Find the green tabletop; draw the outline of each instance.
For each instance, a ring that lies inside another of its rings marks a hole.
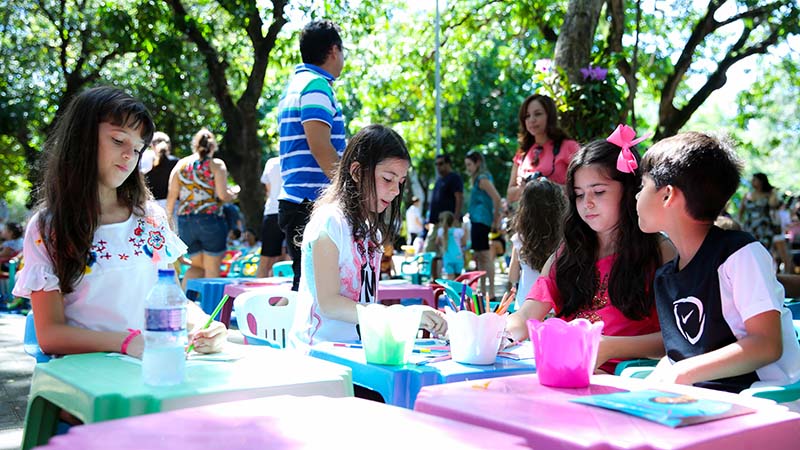
[[[332,397],[353,396],[351,369],[347,367],[294,353],[267,347],[230,345],[226,353],[239,358],[231,361],[206,361],[190,359],[187,363],[185,383],[175,386],[154,388],[143,384],[140,362],[127,357],[98,353],[65,356],[36,366],[31,385],[23,439],[23,450],[46,443],[55,432],[59,409],[65,410],[85,423],[90,423],[138,415],[230,401],[285,394],[296,395],[322,395]]]

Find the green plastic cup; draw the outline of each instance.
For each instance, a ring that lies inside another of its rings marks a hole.
[[[358,303],[357,310],[362,341],[367,363],[387,365],[403,365],[407,363],[413,350],[414,343],[421,317],[421,308],[414,306],[393,305],[388,307],[377,304],[363,305]]]

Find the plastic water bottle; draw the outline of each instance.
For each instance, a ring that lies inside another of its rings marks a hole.
[[[153,386],[166,386],[179,384],[184,381],[186,361],[185,348],[187,344],[186,299],[181,289],[176,283],[174,269],[158,270],[158,282],[151,290],[146,299],[145,306],[145,327],[144,334],[145,344],[142,361],[142,371],[145,384]]]

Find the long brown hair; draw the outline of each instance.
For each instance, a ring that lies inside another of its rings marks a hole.
[[[574,187],[576,170],[586,166],[594,165],[607,173],[608,177],[622,184],[622,195],[619,206],[619,219],[614,245],[617,257],[609,275],[608,294],[611,303],[631,320],[643,320],[651,311],[654,304],[654,295],[651,287],[654,274],[661,261],[657,235],[642,232],[638,225],[635,197],[641,185],[641,169],[637,168],[633,173],[623,173],[616,169],[616,162],[621,148],[602,139],[584,145],[573,158],[568,168],[566,189],[569,200],[564,226],[564,243],[556,264],[556,284],[563,300],[563,308],[558,316],[569,317],[590,306],[599,282],[595,277],[599,243],[596,233],[581,218],[577,209]],[[640,162],[639,154],[635,149],[631,149],[636,161]]]
[[[366,126],[350,139],[340,161],[331,184],[315,205],[315,208],[332,203],[338,203],[352,228],[354,240],[370,240],[377,244],[394,241],[399,231],[401,224],[400,209],[401,195],[396,196],[388,207],[381,213],[377,214],[370,211],[370,202],[374,202],[377,195],[375,184],[375,170],[377,165],[386,159],[395,158],[410,162],[410,156],[404,141],[401,136],[389,127],[374,124]],[[355,161],[359,164],[357,181],[350,172],[350,168]],[[376,242],[379,233],[382,237],[382,242]],[[400,193],[404,188],[404,183],[399,186]]]
[[[518,116],[519,129],[518,134],[519,152],[526,154],[534,144],[535,140],[534,136],[528,131],[525,125],[525,118],[530,103],[534,101],[538,101],[544,109],[547,115],[546,131],[548,138],[559,144],[566,139],[570,139],[569,135],[558,126],[558,113],[555,102],[549,97],[541,94],[532,94],[524,100],[519,111]]]
[[[519,208],[512,221],[512,228],[518,234],[522,244],[520,252],[520,259],[534,269],[540,271],[549,257],[556,249],[561,239],[563,218],[566,208],[566,198],[561,187],[545,178],[541,178],[530,181],[526,184],[519,203]]]
[[[139,101],[117,88],[103,86],[86,90],[73,98],[57,122],[45,145],[43,181],[41,189],[39,224],[46,250],[53,263],[62,294],[73,292],[75,284],[81,279],[89,258],[89,250],[99,223],[101,211],[98,190],[98,132],[100,122],[108,122],[114,125],[135,128],[142,126],[143,148],[136,150],[139,157],[149,142],[154,131],[154,124],[146,107]],[[138,168],[117,188],[117,200],[134,212],[143,216],[145,202],[151,197]]]

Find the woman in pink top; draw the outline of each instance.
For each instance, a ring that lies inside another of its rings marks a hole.
[[[527,180],[543,176],[554,182],[563,186],[566,181],[567,168],[572,157],[579,149],[578,143],[570,138],[565,132],[558,127],[558,118],[555,103],[551,98],[543,95],[535,94],[525,99],[520,109],[519,116],[519,132],[518,139],[520,146],[514,157],[507,192],[507,197],[510,202],[518,200]]]
[[[640,155],[631,149],[634,131],[626,127],[630,131],[621,133],[620,128],[607,140],[594,141],[581,149],[574,157],[567,172],[567,192],[569,204],[564,223],[564,240],[560,248],[547,262],[519,311],[509,317],[507,327],[511,338],[519,340],[528,338],[526,319],[542,320],[552,308],[558,317],[568,320],[584,318],[593,322],[604,321],[604,328],[597,363],[598,367],[610,360],[662,356],[664,350],[655,309],[652,282],[656,268],[673,257],[674,251],[668,241],[655,234],[645,234],[638,227],[635,197],[641,184],[641,176],[637,167]],[[605,365],[603,370],[613,370],[613,365]]]

